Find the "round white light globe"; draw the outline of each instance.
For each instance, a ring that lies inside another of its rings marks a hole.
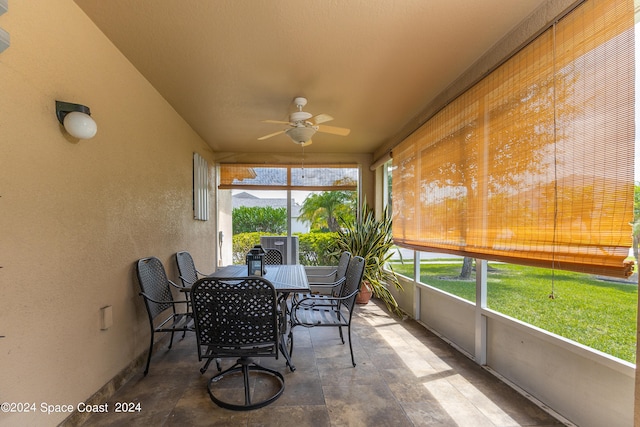
[[[89,139],[95,136],[97,129],[97,124],[89,115],[75,111],[67,114],[64,118],[64,126],[69,134],[79,139]]]

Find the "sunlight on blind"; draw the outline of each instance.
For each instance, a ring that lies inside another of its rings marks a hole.
[[[295,165],[243,164],[224,164],[220,165],[220,189],[240,189],[271,190],[286,189],[297,190],[320,191],[346,190],[353,191],[357,189],[359,170],[356,164],[329,164]]]
[[[630,265],[624,263],[631,245],[631,223],[633,219],[634,81],[633,1],[594,1],[585,2],[469,90],[449,104],[393,150],[393,231],[396,244],[420,250],[442,251],[494,260],[617,276],[630,275]]]

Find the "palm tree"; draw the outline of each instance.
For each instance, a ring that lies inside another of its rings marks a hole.
[[[304,201],[301,208],[299,219],[310,223],[312,229],[325,229],[333,232],[339,230],[338,217],[347,218],[354,217],[355,197],[356,193],[353,191],[328,191],[317,194],[317,193],[309,195]]]

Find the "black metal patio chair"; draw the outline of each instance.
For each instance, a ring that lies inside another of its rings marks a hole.
[[[306,266],[305,269],[310,285],[312,286],[317,283],[321,284],[334,282],[345,275],[347,267],[352,255],[347,251],[343,251],[340,255],[337,265]]]
[[[191,297],[194,313],[199,360],[208,359],[201,372],[205,371],[212,359],[237,358],[235,364],[211,378],[208,383],[208,390],[211,400],[221,407],[233,410],[246,410],[255,409],[268,405],[280,397],[284,390],[284,377],[280,372],[259,365],[253,358],[278,358],[282,327],[282,317],[279,312],[276,290],[268,280],[256,276],[248,277],[222,278],[210,277],[199,279],[191,288]],[[242,379],[244,397],[234,399],[235,395],[228,384],[233,384],[239,375]],[[254,382],[258,378],[266,381]]]
[[[317,266],[304,268],[307,272],[307,277],[309,282],[310,292],[304,296],[321,297],[326,295],[339,296],[341,291],[341,287],[345,280],[348,266],[352,256],[350,252],[346,251],[341,253],[337,266]]]
[[[185,251],[180,251],[175,254],[176,263],[178,268],[179,274],[183,287],[189,288],[201,277],[205,277],[210,275],[203,273],[196,269],[196,267],[192,257],[189,252]]]
[[[293,301],[290,311],[290,326],[288,338],[289,346],[289,354],[292,355],[293,349],[293,330],[295,326],[314,327],[338,327],[341,341],[344,345],[344,339],[342,327],[347,327],[352,364],[356,367],[351,339],[351,322],[356,298],[364,272],[365,262],[361,256],[354,256],[349,262],[344,283],[338,296],[327,296],[321,299],[309,296]]]
[[[273,248],[267,248],[264,257],[264,264],[267,265],[282,265],[283,263],[283,255],[281,251],[277,249]]]
[[[148,374],[151,357],[153,349],[155,333],[171,333],[169,348],[171,348],[175,332],[183,332],[183,338],[187,331],[194,331],[192,314],[188,309],[188,300],[173,300],[172,287],[180,290],[180,286],[168,279],[163,265],[157,257],[149,257],[138,260],[136,265],[138,280],[141,290],[139,295],[143,297],[148,315],[151,333],[149,350],[144,375]],[[176,306],[182,309],[176,310]]]
[[[322,299],[327,304],[335,303],[335,300],[327,300],[328,297],[333,296],[333,297],[340,296],[341,290],[346,280],[346,274],[351,256],[351,252],[343,251],[339,259],[338,265],[334,266],[316,266],[306,267],[307,276],[309,283],[310,291],[303,293],[297,293],[292,296],[292,304],[295,304],[304,298],[307,299],[307,304],[320,304]]]

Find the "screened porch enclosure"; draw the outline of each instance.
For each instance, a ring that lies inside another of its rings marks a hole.
[[[356,215],[360,174],[359,167],[354,164],[299,164],[289,165],[239,164],[219,164],[220,177],[218,189],[218,198],[224,200],[224,216],[230,219],[229,223],[224,222],[223,235],[231,236],[231,243],[221,244],[222,254],[229,249],[232,253],[231,263],[244,264],[244,255],[254,244],[261,244],[266,248],[272,248],[282,252],[285,264],[326,265],[334,260],[329,256],[331,235],[338,228],[340,220],[348,220]]]
[[[621,277],[632,274],[633,263],[626,262],[631,244],[634,199],[635,93],[634,18],[632,2],[590,1],[578,6],[472,87],[447,105],[393,150],[394,239],[399,245],[424,250],[433,250],[492,260]]]
[[[634,159],[636,148],[636,39],[634,1],[593,1],[579,2],[527,44],[440,108],[392,150],[391,195],[393,205],[394,241],[404,250],[416,250],[401,280],[406,292],[392,292],[403,309],[504,381],[553,408],[578,425],[632,425],[636,369],[637,277],[631,251],[634,228]],[[595,338],[622,325],[633,343],[611,357],[605,346],[598,349],[537,326],[536,317],[560,315],[566,296],[554,289],[568,280],[583,281],[582,285],[595,300],[608,279],[627,296],[624,309],[588,302],[576,310],[585,312],[581,325]],[[475,270],[468,281],[451,286],[453,274],[439,275],[437,263],[420,264],[420,256],[425,253],[454,255],[475,261]],[[509,288],[515,298],[525,294],[520,311],[501,312],[496,292],[491,300],[489,283],[495,288]],[[528,298],[541,299],[542,309],[523,320]],[[525,287],[543,278],[549,287],[534,296]],[[507,276],[525,265],[527,273],[516,286]],[[622,319],[604,319],[615,311]],[[496,269],[489,273],[489,261]]]

